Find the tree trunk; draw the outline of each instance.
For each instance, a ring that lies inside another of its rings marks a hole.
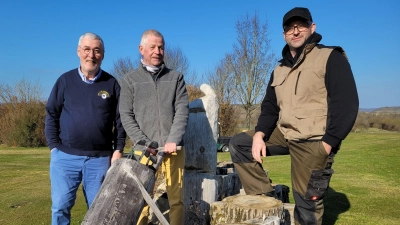
[[[243,223],[250,220],[257,220],[264,221],[266,218],[274,216],[281,218],[283,211],[283,203],[275,198],[263,196],[245,195],[236,195],[225,198],[221,201],[212,203],[210,210],[211,221],[210,225],[225,224]]]

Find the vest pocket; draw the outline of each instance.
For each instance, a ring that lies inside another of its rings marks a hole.
[[[287,76],[286,75],[282,73],[277,75],[277,74],[274,73],[274,79],[271,85],[272,86],[274,87],[282,85],[284,81],[285,81]]]
[[[296,108],[295,110],[296,114],[296,118],[301,119],[317,117],[323,117],[327,116],[327,110],[326,108],[322,108],[312,107],[312,105],[308,105],[308,108]]]
[[[295,118],[292,122],[299,134],[298,139],[307,139],[315,137],[321,136],[325,133],[326,127],[327,109],[315,108],[311,107],[309,108],[297,108],[293,110],[295,114]]]

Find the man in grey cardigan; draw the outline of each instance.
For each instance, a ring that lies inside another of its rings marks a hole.
[[[165,43],[162,34],[155,30],[148,30],[143,33],[139,47],[140,54],[142,55],[141,66],[132,72],[126,75],[121,82],[120,107],[120,112],[122,123],[131,140],[135,143],[140,140],[146,140],[148,145],[152,140],[158,142],[159,146],[164,146],[164,150],[167,154],[161,168],[164,175],[170,208],[169,215],[171,225],[179,225],[184,224],[183,185],[183,175],[185,155],[184,149],[177,151],[177,146],[183,146],[183,136],[186,128],[188,117],[188,96],[184,80],[183,75],[166,67],[164,63],[164,49]],[[146,206],[143,210],[137,224],[147,225],[148,207]]]

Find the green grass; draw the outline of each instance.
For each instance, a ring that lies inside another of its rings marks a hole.
[[[5,225],[24,225],[28,224],[35,225],[44,225],[51,224],[51,209],[50,188],[49,171],[50,153],[48,148],[25,149],[23,148],[6,148],[1,145],[0,152],[0,224]],[[71,224],[80,224],[86,212],[86,207],[81,188],[80,188],[75,206],[72,211],[73,220]]]
[[[400,133],[373,132],[375,133],[351,133],[343,143],[341,149],[335,158],[335,162],[333,168],[335,171],[330,184],[330,189],[325,199],[324,225],[339,224],[381,224],[400,224],[400,183]],[[273,182],[288,185],[291,189],[290,176],[290,156],[264,157],[263,165],[268,172]],[[231,159],[229,153],[219,153],[218,160],[223,161],[227,161]],[[293,198],[290,193],[290,200],[293,204]]]
[[[400,224],[399,210],[400,206],[400,133],[375,133],[351,133],[343,143],[342,147],[335,159],[333,167],[335,171],[330,184],[331,188],[325,200],[324,225],[337,224]],[[47,148],[28,149],[22,148],[8,148],[0,145],[0,225],[31,225],[50,224],[51,218],[50,206],[51,208],[49,173],[49,152]],[[268,170],[273,182],[288,185],[291,189],[290,178],[290,156],[278,156],[264,158],[264,167]],[[86,207],[81,189],[78,192],[78,197],[72,211],[72,225],[80,224],[86,212]],[[230,161],[229,153],[218,153],[218,161]],[[293,202],[292,195],[289,201]]]

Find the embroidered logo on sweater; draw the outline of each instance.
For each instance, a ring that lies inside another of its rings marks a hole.
[[[100,96],[104,99],[111,97],[110,96],[108,92],[103,90],[101,90],[98,94],[98,96]]]

